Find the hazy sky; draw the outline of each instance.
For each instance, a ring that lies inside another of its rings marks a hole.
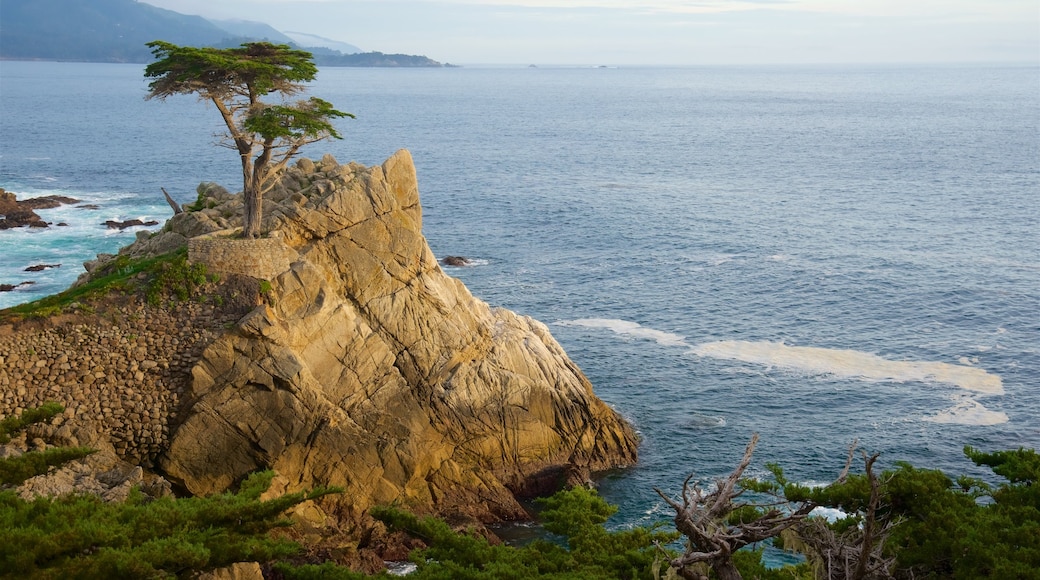
[[[459,64],[708,64],[950,62],[1040,62],[1040,1],[1031,0],[652,0],[643,2],[607,0],[141,0],[160,7],[216,19],[244,19],[264,22],[279,30],[304,32],[356,45],[364,50],[425,55],[435,60]]]

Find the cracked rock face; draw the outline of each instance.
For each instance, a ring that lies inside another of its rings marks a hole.
[[[379,167],[340,165],[329,156],[317,163],[304,160],[284,173],[278,186],[265,199],[265,228],[299,255],[286,270],[272,278],[268,300],[207,348],[195,368],[182,419],[160,464],[169,477],[197,495],[222,491],[256,469],[272,468],[279,474],[277,491],[293,491],[323,485],[342,486],[346,493],[334,497],[343,512],[358,516],[374,504],[396,502],[417,510],[488,521],[526,517],[515,497],[536,493],[593,471],[629,465],[636,460],[636,436],[619,415],[596,397],[588,380],[539,321],[488,305],[472,296],[461,282],[443,273],[422,235],[418,187],[410,153],[401,150]]]

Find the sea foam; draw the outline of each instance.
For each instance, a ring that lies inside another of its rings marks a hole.
[[[975,392],[999,396],[1004,392],[1001,378],[980,368],[939,362],[921,361],[894,361],[861,351],[812,347],[791,346],[776,342],[718,341],[696,345],[691,351],[700,356],[741,361],[769,366],[793,369],[811,373],[825,374],[842,377],[882,381],[905,382],[913,381],[948,384]]]
[[[1002,412],[992,411],[988,409],[976,400],[970,398],[966,398],[956,405],[931,416],[926,416],[925,420],[937,423],[967,425],[995,425],[1007,423],[1009,419],[1008,415]]]
[[[589,318],[566,321],[562,321],[555,323],[561,326],[571,326],[609,329],[617,334],[633,338],[652,340],[663,346],[675,346],[690,347],[684,337],[679,335],[642,326],[635,322],[616,319],[606,319]]]
[[[952,385],[981,395],[1003,395],[1004,391],[1001,377],[976,367],[931,361],[905,361],[889,360],[873,354],[854,350],[793,346],[778,342],[760,341],[717,341],[691,345],[684,336],[643,326],[635,322],[617,319],[590,318],[556,322],[562,326],[608,329],[619,335],[637,339],[651,340],[662,346],[686,347],[690,353],[703,357],[731,360],[822,375],[873,381],[938,383]],[[965,397],[956,405],[923,419],[936,423],[985,426],[1007,423],[1009,419],[1005,413],[990,410],[973,398]]]

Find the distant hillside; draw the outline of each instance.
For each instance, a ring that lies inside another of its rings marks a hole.
[[[364,51],[356,46],[343,42],[333,40],[308,33],[292,31],[286,31],[283,33],[299,46],[308,48],[309,51],[319,47],[339,52],[345,55],[361,53]]]
[[[443,64],[423,56],[396,54],[384,54],[380,52],[371,52],[345,55],[337,52],[331,53],[322,52],[321,48],[308,48],[314,56],[314,61],[318,66],[343,67],[430,67],[453,66]]]
[[[241,20],[212,22],[199,16],[190,16],[152,6],[136,0],[4,0],[0,3],[0,59],[148,63],[154,58],[145,43],[155,40],[164,40],[178,45],[234,47],[244,42],[265,40],[278,43],[292,44],[312,52],[318,66],[421,67],[439,67],[444,65],[425,56],[387,55],[380,53],[345,54],[332,48],[322,48],[330,41],[313,48],[303,45],[266,24]],[[342,42],[343,47],[357,48]]]
[[[284,44],[294,44],[293,38],[264,23],[237,19],[235,20],[210,20],[209,22],[219,27],[234,37],[246,38],[258,40],[265,40],[273,43]]]
[[[153,58],[145,43],[159,39],[183,45],[216,45],[229,40],[230,34],[199,16],[189,16],[130,0],[3,0],[0,4],[0,58],[11,59],[56,60],[108,62],[148,62]]]

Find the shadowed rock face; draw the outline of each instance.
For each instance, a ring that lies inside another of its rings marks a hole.
[[[634,464],[637,440],[630,426],[594,395],[590,383],[541,323],[475,299],[461,282],[444,274],[422,235],[417,180],[409,152],[400,150],[380,167],[338,164],[329,155],[318,164],[305,160],[288,170],[265,200],[265,228],[299,255],[286,270],[273,278],[267,302],[241,320],[238,327],[210,344],[193,370],[189,401],[160,465],[169,476],[197,495],[220,491],[257,469],[272,468],[279,473],[279,492],[333,484],[347,489],[338,499],[344,512],[360,515],[373,504],[397,501],[418,510],[487,521],[526,517],[514,496],[542,492],[568,478],[587,477],[588,472]]]

